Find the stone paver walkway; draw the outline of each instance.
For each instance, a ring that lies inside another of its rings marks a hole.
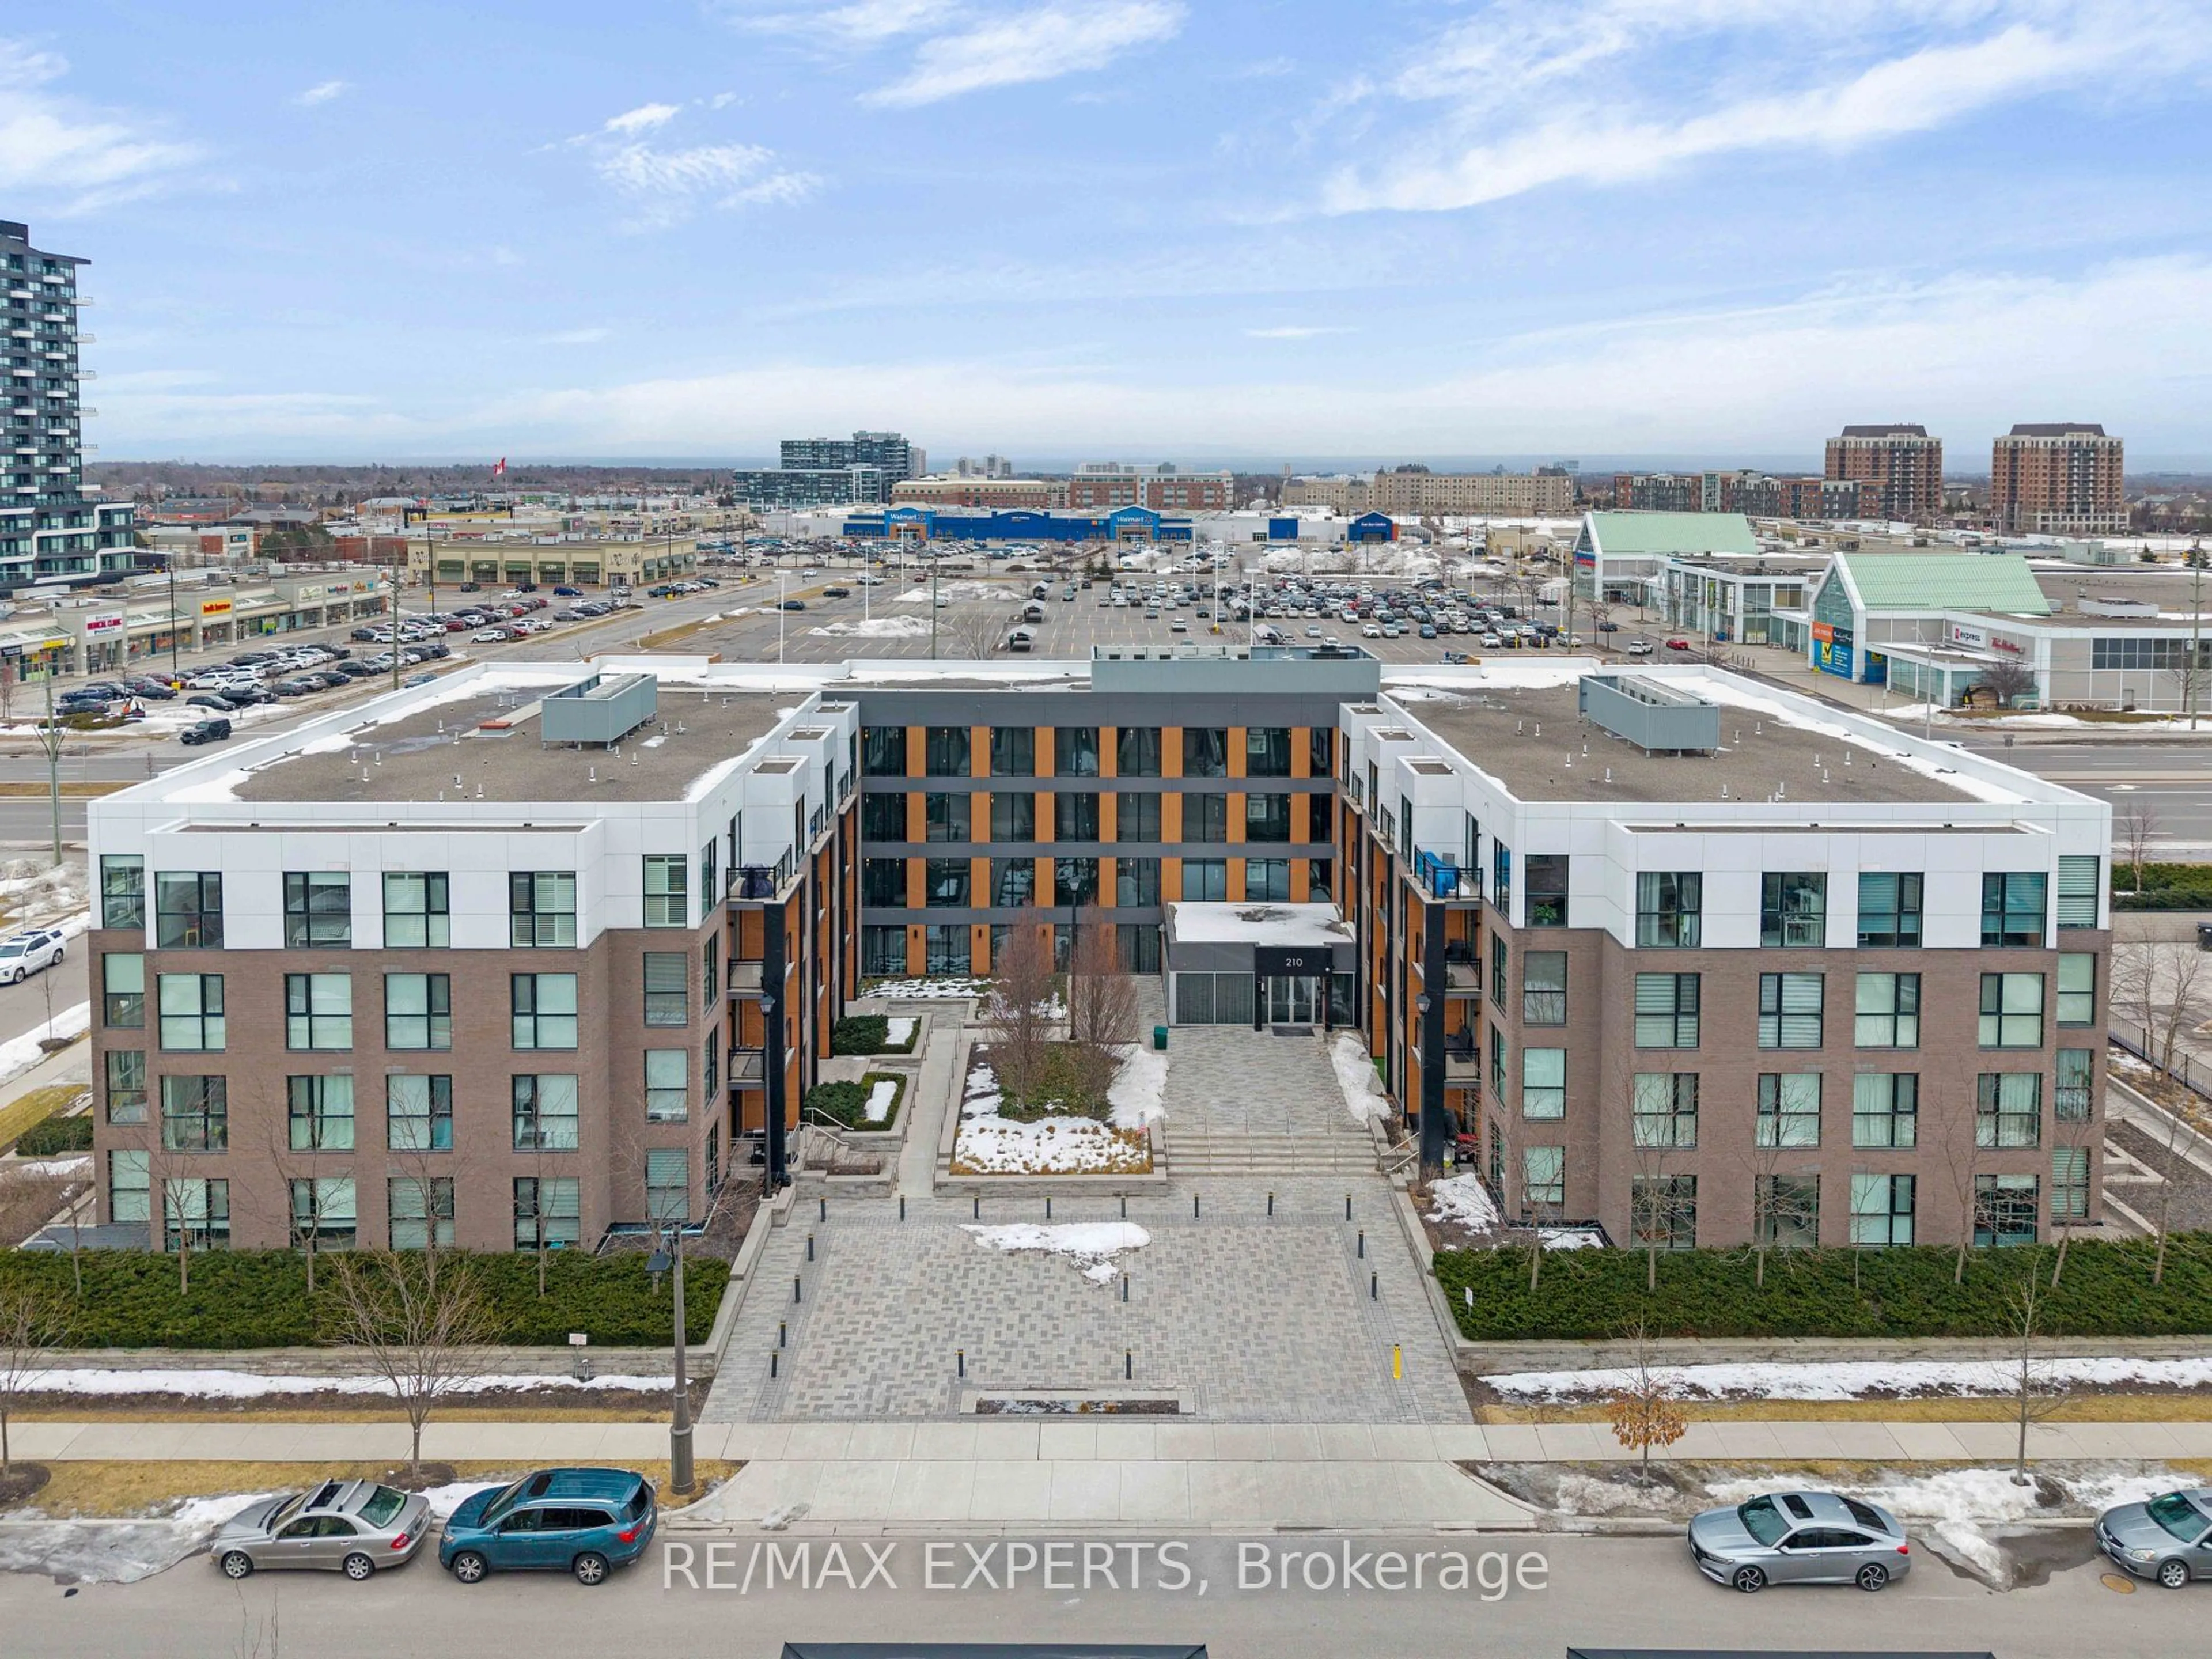
[[[1237,1133],[1321,1135],[1364,1131],[1350,1119],[1320,1035],[1280,1035],[1233,1026],[1176,1027],[1170,1036],[1170,1060],[1164,1097],[1170,1145],[1177,1133],[1225,1136]]]

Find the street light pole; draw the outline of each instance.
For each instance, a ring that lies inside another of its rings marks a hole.
[[[42,677],[45,692],[46,720],[39,735],[48,761],[52,863],[58,866],[62,863],[61,812],[59,786],[59,763],[63,734],[56,721],[53,698],[53,669],[51,659],[47,658]]]
[[[2189,728],[2192,732],[2197,730],[2198,708],[2197,680],[2203,666],[2201,658],[2202,639],[2202,591],[2204,555],[2193,549],[2190,556],[2193,570],[2192,590],[2192,623],[2188,677]]]
[[[171,642],[173,679],[182,679],[179,662],[176,575],[176,551],[173,549],[167,556],[169,617],[169,631]]]
[[[673,1322],[673,1387],[671,1436],[671,1489],[678,1493],[689,1493],[694,1487],[693,1431],[688,1399],[684,1243],[681,1220],[674,1227],[672,1243]]]

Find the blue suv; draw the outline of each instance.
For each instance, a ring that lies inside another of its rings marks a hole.
[[[629,1471],[589,1468],[542,1470],[526,1476],[504,1488],[474,1494],[458,1507],[445,1526],[439,1550],[439,1563],[464,1584],[479,1583],[490,1570],[568,1571],[587,1587],[603,1582],[612,1567],[633,1563],[650,1544],[657,1522],[654,1490],[649,1482]]]

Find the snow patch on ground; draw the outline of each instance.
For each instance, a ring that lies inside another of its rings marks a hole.
[[[1471,1174],[1451,1176],[1434,1182],[1429,1191],[1433,1207],[1426,1218],[1480,1232],[1490,1232],[1498,1225],[1501,1217],[1489,1193],[1479,1176]]]
[[[1108,1095],[1115,1127],[1139,1130],[1164,1117],[1164,1094],[1170,1059],[1166,1053],[1136,1044],[1125,1051],[1125,1058]]]
[[[46,1037],[76,1037],[87,1030],[89,1024],[89,1003],[81,1003],[56,1013],[53,1018],[0,1045],[0,1083],[5,1083],[39,1064],[46,1056],[40,1043]]]
[[[0,867],[0,905],[4,905],[15,919],[13,925],[18,927],[48,925],[51,918],[87,916],[90,891],[88,863],[70,857],[57,866],[43,859],[13,860]]]
[[[913,1017],[895,1017],[888,1019],[886,1025],[886,1044],[893,1048],[902,1048],[912,1037],[918,1021]]]
[[[963,1225],[979,1245],[1006,1252],[1036,1251],[1068,1256],[1078,1265],[1085,1279],[1094,1284],[1109,1284],[1121,1273],[1115,1257],[1150,1244],[1150,1235],[1142,1226],[1124,1222],[1042,1224]]]
[[[867,1121],[879,1122],[887,1120],[898,1092],[898,1082],[893,1079],[879,1080],[872,1085],[864,1106],[864,1116]]]
[[[1388,1114],[1388,1102],[1382,1096],[1367,1050],[1357,1034],[1346,1032],[1338,1035],[1329,1048],[1330,1060],[1347,1109],[1355,1121],[1363,1123]]]
[[[32,1371],[21,1385],[22,1392],[89,1396],[170,1395],[191,1398],[249,1399],[329,1393],[344,1395],[390,1395],[390,1384],[378,1376],[264,1375],[231,1370],[57,1369]],[[671,1377],[633,1375],[601,1375],[582,1382],[568,1375],[489,1375],[461,1381],[456,1390],[462,1393],[498,1390],[527,1391],[548,1388],[665,1392],[673,1385]]]
[[[1680,1393],[1694,1399],[1756,1398],[1814,1401],[1860,1399],[1876,1395],[1984,1397],[2009,1395],[2017,1389],[2017,1377],[2005,1362],[1887,1361],[1683,1365],[1667,1369]],[[2038,1362],[2038,1377],[2091,1388],[2137,1385],[2212,1389],[2212,1358],[2162,1359],[2082,1357]],[[1486,1376],[1482,1380],[1506,1398],[1555,1401],[1609,1395],[1627,1385],[1632,1374],[1624,1369],[1513,1373]]]
[[[976,979],[950,977],[887,981],[868,985],[862,994],[890,1000],[945,1000],[983,998],[989,994],[989,981]]]
[[[1010,1174],[1129,1174],[1147,1172],[1151,1167],[1150,1149],[1141,1132],[1117,1128],[1085,1117],[1054,1115],[1023,1122],[998,1115],[1003,1097],[989,1065],[978,1063],[967,1075],[951,1162],[954,1173]]]
[[[841,621],[809,629],[812,635],[828,637],[901,638],[925,635],[931,630],[927,620],[909,616],[896,616],[856,621]]]

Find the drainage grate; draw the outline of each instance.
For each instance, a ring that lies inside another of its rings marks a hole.
[[[1181,1415],[1182,1403],[1177,1398],[1156,1396],[1115,1399],[1062,1399],[986,1396],[976,1400],[972,1409],[976,1415],[1073,1415],[1092,1414],[1137,1415]]]

